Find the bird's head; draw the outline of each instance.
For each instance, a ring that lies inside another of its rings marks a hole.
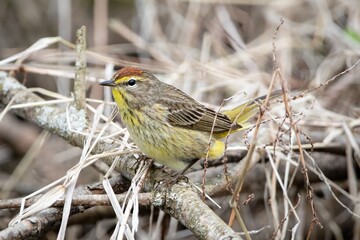
[[[138,68],[130,67],[124,67],[116,72],[113,76],[111,80],[107,80],[100,83],[100,85],[104,86],[108,86],[112,88],[112,93],[116,101],[119,105],[128,104],[137,105],[146,104],[148,96],[152,95],[157,94],[158,90],[157,86],[159,86],[160,82],[154,75],[144,70]]]

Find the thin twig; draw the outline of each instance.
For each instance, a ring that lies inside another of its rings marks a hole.
[[[75,71],[74,90],[75,104],[78,110],[83,109],[85,109],[86,105],[85,83],[86,73],[86,28],[87,27],[83,26],[77,31],[76,52],[76,61],[75,65],[76,67]]]

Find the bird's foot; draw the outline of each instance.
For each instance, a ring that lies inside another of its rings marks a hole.
[[[162,181],[162,184],[167,185],[165,186],[169,187],[175,184],[182,182],[188,183],[189,181],[189,180],[186,176],[181,173],[176,173],[172,175],[171,176],[171,177],[166,179]]]
[[[140,158],[137,158],[133,165],[129,168],[133,169],[137,169],[142,161],[148,161],[152,158],[150,158],[145,155],[141,155],[141,156],[138,157]]]

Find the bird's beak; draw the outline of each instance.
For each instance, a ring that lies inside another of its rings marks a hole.
[[[106,80],[99,83],[99,84],[103,86],[115,87],[117,85],[111,80]]]

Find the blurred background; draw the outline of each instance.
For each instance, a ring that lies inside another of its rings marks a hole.
[[[227,104],[231,105],[266,93],[273,74],[273,44],[276,45],[277,62],[289,88],[294,92],[318,87],[356,62],[360,54],[360,2],[356,0],[301,0],[297,1],[229,0],[98,0],[90,1],[2,0],[0,8],[0,61],[23,51],[42,38],[58,37],[75,44],[77,30],[82,26],[87,26],[87,48],[91,51],[87,55],[87,98],[112,100],[108,93],[96,84],[101,80],[110,78],[114,70],[124,66],[138,66],[152,71],[162,80],[181,89],[198,100],[211,105],[220,105],[223,99],[236,95]],[[2,191],[1,199],[20,197],[33,192],[64,175],[68,169],[77,163],[82,150],[73,147],[61,139],[44,131],[26,120],[8,113],[0,123],[0,187]],[[322,134],[328,133],[345,121],[358,119],[360,115],[360,71],[358,66],[327,85],[320,88],[293,107],[302,116],[303,131],[312,131],[306,127],[312,127]],[[11,61],[0,65],[0,69],[9,72],[28,87],[40,87],[71,97],[75,66],[75,50],[59,41],[49,46],[40,43],[41,49],[21,58],[20,62]],[[358,230],[359,219],[354,218],[330,197],[321,192],[321,198],[327,198],[320,211],[330,211],[321,216],[324,229],[316,229],[312,239],[359,239]],[[273,224],[265,221],[258,222],[265,214],[264,209],[255,207],[267,201],[261,189],[257,195],[258,199],[251,210],[258,213],[245,212],[249,218],[249,231]],[[94,229],[85,234],[96,222],[69,228],[69,239],[86,238],[97,239],[108,238],[107,232]],[[89,167],[79,181],[79,185],[99,180],[99,173]],[[28,168],[8,181],[21,162],[28,157],[29,149],[32,153]],[[171,234],[165,229],[162,234],[163,239],[193,239],[188,231],[181,235]],[[1,212],[0,229],[5,229],[14,212]],[[270,226],[253,239],[270,239],[274,230]],[[346,168],[337,176],[344,189],[348,190]],[[113,214],[97,221],[110,229],[113,225]],[[308,226],[302,226],[297,239],[305,239]],[[280,22],[284,20],[274,41],[274,34]],[[52,239],[54,233],[48,232],[46,238]],[[148,229],[144,225],[142,230],[144,235]],[[256,191],[249,186],[248,193]],[[347,200],[352,209],[355,205]],[[165,218],[163,222],[170,222],[169,218]],[[280,88],[279,80],[275,88]],[[326,219],[334,219],[330,224]],[[344,154],[339,159],[345,160]]]

